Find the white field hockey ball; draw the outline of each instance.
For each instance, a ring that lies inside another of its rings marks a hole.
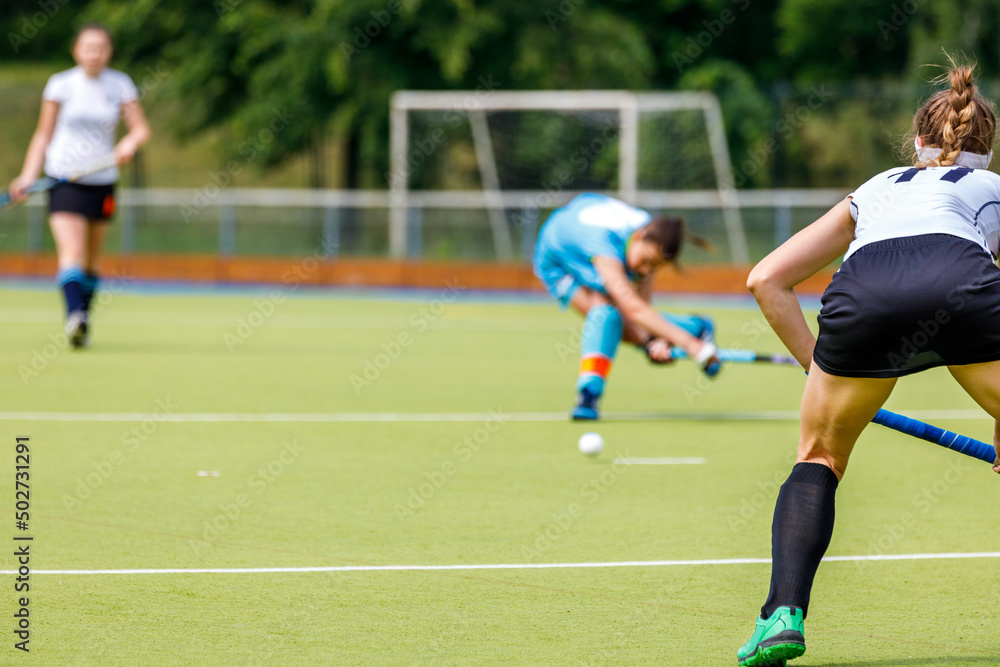
[[[578,444],[579,450],[583,453],[589,455],[596,455],[602,452],[604,445],[603,437],[597,433],[589,432],[583,434],[580,438]]]

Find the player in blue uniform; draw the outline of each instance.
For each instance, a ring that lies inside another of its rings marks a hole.
[[[598,418],[598,404],[619,343],[623,340],[643,348],[650,360],[656,363],[668,363],[672,360],[670,346],[678,346],[700,365],[707,375],[713,378],[721,366],[713,340],[714,328],[711,320],[703,316],[663,316],[650,306],[652,275],[658,269],[675,260],[686,238],[705,244],[702,240],[687,233],[681,219],[676,217],[653,218],[649,213],[608,196],[588,193],[577,196],[565,206],[554,211],[541,229],[534,256],[534,272],[563,307],[571,306],[585,318],[582,335],[580,372],[577,383],[578,402],[571,415],[574,419],[589,420]]]
[[[772,527],[772,568],[769,593],[750,639],[737,653],[739,665],[781,665],[805,652],[804,628],[814,577],[833,534],[835,495],[856,440],[890,394],[899,377],[942,364],[979,405],[995,419],[1000,419],[1000,270],[994,262],[1000,250],[1000,177],[986,170],[992,154],[996,122],[992,106],[977,95],[970,67],[955,67],[949,74],[950,88],[934,95],[914,116],[914,165],[893,169],[873,177],[825,215],[770,254],[749,274],[748,285],[776,333],[809,374],[801,405],[801,430],[797,463],[778,494]],[[793,287],[847,253],[823,296],[818,338],[813,336],[796,299]],[[1000,420],[993,441],[1000,455]]]

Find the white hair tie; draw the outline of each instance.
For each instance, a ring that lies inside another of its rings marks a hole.
[[[960,151],[954,162],[954,166],[961,166],[973,169],[987,169],[992,160],[993,154],[992,150],[986,155],[964,151]],[[918,161],[923,162],[934,160],[941,154],[942,150],[941,148],[924,147],[917,144],[917,140],[915,137],[914,142],[914,146],[916,150]]]

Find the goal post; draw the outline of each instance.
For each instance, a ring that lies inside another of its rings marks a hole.
[[[420,231],[428,222],[424,213],[465,210],[467,219],[488,232],[496,259],[512,260],[515,246],[512,230],[521,235],[522,260],[541,219],[525,226],[519,211],[551,210],[583,191],[605,192],[634,205],[655,210],[669,210],[679,207],[712,212],[717,222],[732,263],[748,264],[749,256],[719,104],[714,94],[699,92],[636,93],[625,91],[477,91],[398,91],[392,97],[390,115],[390,170],[386,175],[390,188],[389,247],[392,257],[421,256]]]

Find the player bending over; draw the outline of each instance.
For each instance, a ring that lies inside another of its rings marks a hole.
[[[994,262],[1000,250],[1000,176],[987,171],[995,135],[995,119],[991,105],[976,95],[972,67],[956,67],[949,73],[950,89],[936,94],[914,115],[915,156],[911,167],[895,168],[875,176],[827,213],[770,254],[751,273],[747,283],[775,332],[809,374],[801,405],[801,427],[797,463],[778,494],[772,527],[772,564],[770,590],[751,638],[737,653],[739,665],[782,665],[805,652],[803,623],[807,614],[814,577],[832,536],[836,491],[857,438],[891,393],[898,377],[943,365],[979,405],[995,419],[1000,418],[1000,271]],[[846,258],[822,297],[818,339],[812,335],[792,289],[842,255]],[[928,321],[940,325],[935,335],[916,335]],[[1000,454],[1000,421],[993,441]]]
[[[714,377],[721,366],[713,340],[714,327],[710,319],[703,316],[660,315],[650,304],[653,274],[658,269],[675,261],[686,237],[703,246],[707,243],[687,233],[679,217],[652,217],[649,213],[608,196],[587,193],[577,196],[565,206],[554,211],[541,229],[534,255],[534,272],[563,307],[570,305],[585,318],[582,335],[580,371],[576,387],[579,399],[570,416],[578,420],[598,419],[598,404],[619,343],[623,340],[644,349],[650,360],[656,363],[670,363],[672,346],[680,347],[699,364],[709,377]]]

